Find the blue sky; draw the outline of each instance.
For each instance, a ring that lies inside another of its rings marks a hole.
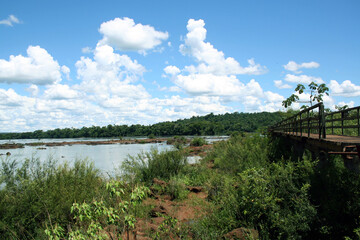
[[[281,102],[292,94],[298,82],[306,85],[312,81],[326,84],[330,89],[330,96],[323,99],[327,108],[334,109],[338,105],[358,106],[360,93],[360,1],[268,1],[264,0],[230,1],[31,1],[2,0],[0,7],[0,132],[44,130],[57,128],[115,124],[149,124],[211,113],[276,111],[283,110]],[[307,92],[301,96],[301,100],[307,100],[309,96]],[[295,104],[294,109],[301,105]]]

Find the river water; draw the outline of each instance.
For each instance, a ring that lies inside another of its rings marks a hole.
[[[14,149],[0,149],[0,160],[5,158],[14,159],[20,162],[27,158],[38,158],[42,161],[52,158],[56,160],[60,163],[62,163],[66,161],[70,163],[77,159],[87,159],[94,162],[95,167],[106,173],[112,173],[117,169],[118,169],[122,162],[130,156],[135,156],[140,153],[149,151],[153,148],[157,149],[160,151],[170,150],[174,148],[172,145],[167,145],[165,141],[162,143],[134,144],[115,144],[93,145],[85,145],[80,144],[48,147],[46,146],[39,146],[35,147],[31,146],[25,146],[24,148]],[[35,139],[5,140],[0,140],[0,144],[9,143],[21,143],[42,142],[46,143],[51,142],[65,142],[110,140],[112,139],[103,139],[83,138],[81,139],[40,139],[42,140]],[[226,136],[218,137],[211,137],[213,136],[204,138],[209,142],[212,142],[228,138]],[[197,158],[189,158],[190,163],[199,159]],[[10,152],[12,156],[6,156],[6,152]],[[40,148],[46,148],[44,149],[38,149]]]

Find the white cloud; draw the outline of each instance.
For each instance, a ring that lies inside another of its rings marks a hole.
[[[75,87],[79,90],[84,91],[90,94],[94,94],[94,97],[103,101],[109,98],[113,95],[141,98],[150,96],[142,85],[136,85],[130,84],[137,81],[141,77],[145,70],[145,68],[135,60],[133,61],[126,55],[122,55],[115,53],[112,47],[105,45],[100,46],[98,45],[94,52],[94,59],[82,57],[75,65],[77,68],[77,76],[82,81],[80,85]]]
[[[181,92],[181,89],[179,87],[175,86],[171,86],[170,88],[169,86],[169,91],[172,92]]]
[[[65,75],[67,80],[70,80],[70,70],[67,66],[63,65],[62,67],[61,65],[61,70]]]
[[[287,89],[292,88],[292,86],[288,84],[283,83],[282,80],[274,80],[274,84],[277,88],[282,89]]]
[[[28,58],[21,55],[15,56],[11,55],[8,61],[0,58],[0,82],[9,83],[29,83],[41,85],[56,83],[61,81],[60,66],[47,51],[39,46],[28,46],[27,52]]]
[[[37,96],[39,92],[39,89],[37,85],[32,84],[32,85],[25,89],[26,91],[30,92],[32,96]]]
[[[248,96],[253,96],[257,98],[263,98],[263,92],[259,83],[253,79],[249,83],[245,84],[239,81],[236,76],[238,74],[260,74],[265,72],[266,68],[259,65],[252,59],[248,60],[249,66],[243,67],[232,57],[225,58],[224,53],[216,49],[209,42],[205,42],[206,34],[205,24],[203,20],[199,20],[189,19],[187,26],[188,33],[184,39],[184,43],[180,46],[179,51],[184,55],[188,55],[195,58],[198,63],[197,67],[193,65],[186,66],[181,70],[175,66],[168,66],[164,68],[164,71],[177,86],[178,88],[182,89],[187,93],[193,96],[207,96],[220,97],[220,101],[236,101],[243,100]]]
[[[226,75],[249,74],[262,74],[266,72],[266,68],[260,65],[255,63],[253,59],[248,59],[249,67],[242,67],[235,59],[231,57],[225,58],[224,53],[215,49],[213,45],[208,42],[205,42],[207,30],[204,27],[206,23],[202,20],[197,20],[191,19],[188,21],[187,28],[188,32],[185,38],[185,43],[181,45],[179,49],[181,53],[185,55],[189,55],[195,58],[200,64],[196,67],[192,65],[185,68],[190,73],[195,73],[195,72],[203,74],[209,73],[217,75]]]
[[[63,99],[72,99],[77,98],[81,95],[77,91],[72,89],[67,85],[57,84],[53,84],[55,85],[50,85],[47,90],[44,91],[44,97],[48,99],[60,100]]]
[[[243,86],[236,78],[234,75],[229,77],[225,76],[218,76],[211,74],[191,74],[189,75],[178,75],[175,80],[176,84],[183,89],[188,93],[194,95],[217,95],[226,96],[237,95]]]
[[[0,89],[0,105],[9,106],[21,106],[25,100],[26,98],[19,95],[12,89],[11,88],[7,90],[3,89]]]
[[[302,68],[308,68],[306,69],[313,68],[317,68],[321,65],[319,63],[315,62],[314,61],[305,63],[297,64],[297,63],[293,61],[289,61],[284,67],[286,70],[294,72],[298,74],[303,72],[298,70]]]
[[[350,108],[353,108],[355,106],[355,102],[353,101],[347,102],[347,103],[343,101],[341,102],[340,102],[336,105],[342,107],[346,105]],[[334,108],[335,110],[335,105]]]
[[[336,80],[331,80],[329,86],[330,91],[331,89],[331,94],[337,96],[352,97],[356,97],[360,96],[360,86],[358,86],[354,84],[349,80],[347,80],[343,81],[340,85]]]
[[[272,91],[266,91],[264,94],[267,101],[270,102],[281,103],[285,98],[279,94],[271,92]]]
[[[211,74],[191,74],[189,75],[178,75],[173,78],[174,83],[189,94],[197,96],[203,95],[208,96],[216,96],[220,97],[225,101],[236,101],[243,98],[247,96],[263,97],[263,92],[260,84],[253,79],[249,83],[245,84],[241,83],[234,75],[228,76],[219,76]]]
[[[89,54],[93,52],[93,49],[90,47],[85,47],[81,49],[82,53],[87,54]]]
[[[314,83],[321,84],[325,82],[320,77],[316,77],[305,75],[300,75],[286,74],[285,79],[286,81],[299,84],[310,84],[312,82],[316,82]]]
[[[131,51],[142,51],[144,54],[144,51],[151,49],[161,44],[164,40],[168,39],[168,33],[164,32],[156,31],[153,26],[139,24],[135,24],[134,20],[126,17],[121,19],[120,18],[116,18],[112,20],[102,23],[100,27],[99,32],[104,35],[103,39],[99,43],[113,46],[120,50]]]
[[[18,23],[16,24],[20,23],[19,19],[13,15],[8,15],[10,16],[6,19],[0,20],[0,25],[2,24],[4,25],[13,26],[14,23]]]
[[[174,75],[179,74],[181,72],[180,69],[175,66],[168,66],[164,68],[164,72],[167,74]]]

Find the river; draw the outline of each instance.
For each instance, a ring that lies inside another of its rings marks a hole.
[[[94,162],[96,168],[100,169],[103,172],[112,174],[128,156],[135,156],[142,152],[147,152],[154,148],[158,149],[160,151],[170,150],[174,148],[172,145],[167,145],[165,141],[162,143],[132,144],[120,144],[88,145],[82,144],[58,146],[54,146],[50,147],[46,146],[31,146],[25,145],[25,148],[11,149],[0,149],[0,159],[10,158],[20,161],[30,157],[38,158],[42,161],[52,158],[56,160],[60,163],[62,163],[66,161],[70,163],[77,159],[88,159]],[[54,142],[65,142],[88,141],[100,141],[112,140],[110,139],[88,138],[83,138],[79,139],[32,139],[6,140],[0,140],[0,144],[9,143],[23,143],[21,144],[36,142],[41,142],[45,143]],[[208,142],[212,142],[228,138],[225,136],[216,137],[210,136],[212,137],[204,137]],[[195,161],[199,158],[189,158],[190,163]],[[6,156],[7,151],[11,153],[11,156]]]

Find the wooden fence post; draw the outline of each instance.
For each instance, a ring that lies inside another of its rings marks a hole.
[[[321,103],[319,106],[319,139],[324,138],[326,138],[325,120],[324,107],[325,106]]]

